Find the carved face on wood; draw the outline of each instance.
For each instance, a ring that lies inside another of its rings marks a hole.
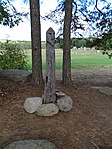
[[[52,46],[54,46],[55,42],[55,33],[53,29],[51,28],[50,27],[46,33],[46,42],[50,44]]]

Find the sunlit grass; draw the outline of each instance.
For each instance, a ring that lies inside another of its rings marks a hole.
[[[92,50],[88,51],[87,50],[85,51],[78,51],[72,50],[71,53],[71,65],[72,69],[87,69],[99,67],[103,67],[112,66],[112,59],[109,59],[107,55],[102,55],[102,53],[98,53],[95,51],[90,51]],[[56,65],[56,69],[61,69],[62,67],[62,59],[63,55],[62,54],[62,50],[60,49],[56,49],[55,52]],[[42,66],[44,70],[46,66],[46,51],[44,48],[42,51]],[[32,66],[31,61],[32,61],[31,58],[31,50],[28,50],[27,52],[28,56],[28,60],[29,60],[28,64],[28,68],[31,69],[31,64]]]

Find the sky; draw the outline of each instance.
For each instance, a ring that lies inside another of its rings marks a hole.
[[[31,33],[30,18],[27,18],[23,20],[25,22],[22,22],[18,25],[20,26],[16,26],[13,28],[8,28],[10,27],[0,25],[0,39],[18,40],[31,41]],[[51,27],[52,27],[56,33],[58,30],[58,29],[57,25],[52,22],[48,21],[45,21],[41,19],[41,37],[42,41],[45,41],[46,39],[46,32],[50,26]],[[56,6],[57,2],[56,0],[44,0],[44,3],[41,4],[41,15],[43,15],[51,10],[54,10]],[[17,0],[13,2],[13,4],[18,11],[23,11],[28,12],[29,10],[29,4],[24,4],[23,5],[22,0]]]
[[[15,27],[10,29],[9,27],[0,25],[0,39],[18,40],[31,41],[31,30],[30,21],[30,17],[25,19],[24,18],[23,22],[20,23],[19,26],[15,26]],[[49,10],[54,10],[56,8],[57,4],[57,0],[42,0],[40,1],[45,1],[39,6],[41,6],[40,9],[41,15],[43,16],[47,13],[51,11]],[[44,41],[46,40],[46,32],[50,26],[51,27],[54,29],[55,33],[57,33],[58,29],[58,25],[54,23],[49,21],[45,21],[41,19],[41,40]],[[13,0],[12,3],[19,12],[29,12],[29,4],[24,4],[22,1],[24,0]],[[82,34],[85,34],[86,32],[86,36],[89,36],[90,33],[86,31]],[[108,2],[111,2],[111,0],[108,0]]]

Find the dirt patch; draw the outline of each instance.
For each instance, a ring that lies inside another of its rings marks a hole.
[[[56,145],[58,149],[83,149],[84,145],[87,140],[91,140],[99,145],[106,146],[112,146],[112,96],[107,96],[100,93],[96,90],[91,88],[92,85],[97,85],[102,86],[106,85],[112,87],[111,77],[112,71],[109,70],[102,74],[100,71],[100,77],[93,77],[89,76],[86,71],[79,72],[77,76],[74,71],[73,80],[73,85],[69,86],[65,86],[60,82],[59,77],[60,79],[60,74],[57,75],[58,82],[56,82],[57,88],[68,95],[72,97],[74,104],[73,108],[70,112],[64,113],[66,112],[61,112],[57,115],[52,117],[42,117],[35,114],[28,114],[23,108],[24,100],[29,97],[42,96],[43,92],[43,86],[36,87],[31,85],[30,82],[17,82],[0,76],[0,114],[1,112],[0,119],[0,148],[2,149],[9,143],[13,141],[25,139],[46,139],[52,142]],[[99,74],[99,70],[94,70],[94,74]],[[87,77],[83,77],[86,75]]]

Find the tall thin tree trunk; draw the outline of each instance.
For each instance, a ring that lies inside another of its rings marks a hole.
[[[33,85],[43,84],[42,68],[42,63],[41,48],[41,32],[40,17],[40,5],[39,0],[30,0],[30,9],[31,25],[31,32],[32,48],[32,78],[31,80]]]
[[[71,30],[72,13],[72,0],[65,0],[65,13],[64,22],[63,37],[63,70],[62,75],[63,83],[67,85],[71,84],[71,58],[70,43],[70,37],[71,33],[70,28]]]

